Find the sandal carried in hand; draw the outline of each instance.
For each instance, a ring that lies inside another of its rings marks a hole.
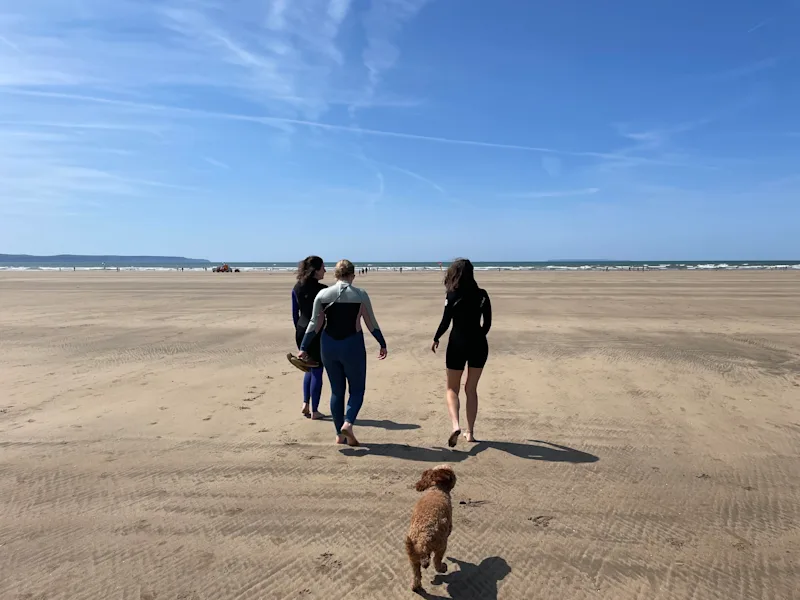
[[[304,372],[307,372],[314,368],[316,368],[320,365],[316,362],[302,359],[290,353],[287,356],[288,361],[294,366],[298,369]]]

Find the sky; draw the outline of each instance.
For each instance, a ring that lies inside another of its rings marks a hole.
[[[154,254],[236,261],[294,261],[313,253],[329,260],[444,260],[463,255],[475,260],[622,259],[800,259],[800,0],[607,0],[24,0],[0,0],[0,253]]]

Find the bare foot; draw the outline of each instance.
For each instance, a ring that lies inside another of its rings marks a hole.
[[[310,418],[313,420],[320,420],[324,419],[325,415],[317,411],[316,411],[312,413]]]
[[[341,433],[346,439],[348,445],[352,447],[356,447],[360,445],[358,441],[353,433],[351,424],[347,423],[341,428]]]
[[[309,418],[311,415],[308,403],[303,403],[302,413],[304,417]]]
[[[458,438],[461,433],[461,429],[455,429],[451,434],[448,439],[448,446],[452,448],[456,446]]]
[[[347,439],[342,435],[338,434],[335,439],[335,443],[338,444],[342,445],[347,443]]]
[[[467,442],[470,442],[475,443],[476,441],[471,431],[468,431],[464,432],[464,437]]]

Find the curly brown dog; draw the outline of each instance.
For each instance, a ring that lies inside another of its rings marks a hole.
[[[448,567],[442,561],[446,551],[448,538],[452,530],[452,507],[450,493],[456,483],[456,475],[449,465],[441,465],[431,469],[425,470],[416,485],[416,491],[426,493],[417,501],[412,515],[410,527],[405,543],[413,574],[412,591],[422,591],[421,569],[429,567],[431,554],[433,554],[434,566],[438,573],[445,573]]]

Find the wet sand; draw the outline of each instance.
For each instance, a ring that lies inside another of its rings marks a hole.
[[[444,339],[438,356],[430,354],[430,340],[441,316],[444,295],[438,273],[373,273],[356,281],[369,291],[391,353],[382,363],[370,337],[367,394],[356,431],[365,447],[347,450],[333,445],[333,425],[300,417],[301,375],[284,360],[294,345],[289,298],[292,276],[272,273],[0,273],[0,599],[242,600],[264,598],[413,598],[403,541],[416,493],[412,488],[422,470],[447,461],[458,472],[448,575],[425,574],[426,597],[464,599],[779,599],[800,598],[800,272],[483,273],[478,280],[491,294],[495,315],[475,434],[483,442],[445,449],[449,424],[444,403]],[[328,413],[326,380],[322,411]]]

